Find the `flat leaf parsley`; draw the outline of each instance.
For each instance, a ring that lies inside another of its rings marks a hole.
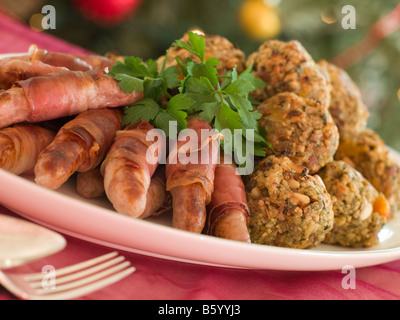
[[[124,125],[141,120],[150,122],[155,126],[161,129],[168,135],[169,131],[168,121],[177,121],[179,130],[186,127],[186,120],[187,115],[185,109],[192,103],[188,98],[182,97],[171,97],[168,92],[168,89],[176,88],[179,84],[179,79],[180,71],[176,67],[172,67],[165,69],[165,64],[159,73],[157,62],[151,59],[144,61],[142,59],[133,57],[126,57],[123,62],[117,62],[111,69],[109,74],[119,81],[119,85],[122,91],[128,93],[144,91],[144,98],[126,109],[123,121]],[[160,106],[159,101],[164,94],[170,99],[166,106]]]
[[[126,93],[144,91],[144,98],[126,109],[124,125],[139,120],[148,121],[168,134],[169,121],[177,121],[179,131],[187,127],[186,119],[189,115],[196,114],[219,131],[227,128],[233,133],[235,129],[242,129],[242,139],[249,139],[246,135],[246,129],[251,129],[254,134],[254,156],[264,156],[266,147],[271,147],[265,139],[257,120],[262,116],[256,111],[249,95],[252,91],[265,86],[264,82],[256,77],[251,73],[252,65],[239,75],[235,67],[232,71],[226,71],[223,75],[218,74],[217,67],[221,65],[220,60],[215,57],[204,60],[205,46],[205,38],[189,31],[189,41],[176,40],[172,45],[188,51],[198,58],[199,62],[188,57],[183,63],[176,57],[177,66],[165,68],[168,52],[160,72],[155,61],[151,60],[144,61],[139,58],[129,57],[125,58],[124,63],[118,62],[111,68],[110,73],[119,83],[120,88]],[[180,91],[175,95],[171,96],[169,89],[176,89]],[[165,99],[166,103],[159,103]]]

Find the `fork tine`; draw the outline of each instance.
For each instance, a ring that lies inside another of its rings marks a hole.
[[[114,283],[124,278],[132,273],[136,270],[134,267],[132,267],[106,278],[104,278],[96,282],[94,282],[89,285],[72,290],[54,294],[42,295],[34,296],[30,298],[38,300],[67,300],[77,298],[88,294],[92,292],[96,291]]]
[[[57,277],[57,281],[56,282],[57,284],[61,284],[69,282],[95,273],[101,270],[103,270],[119,263],[125,260],[125,257],[121,256],[93,267],[80,272],[73,273],[60,278]],[[126,266],[129,266],[130,264],[129,262],[125,262]],[[122,266],[123,264],[119,265]]]
[[[61,276],[67,274],[80,270],[84,269],[97,264],[101,262],[105,261],[118,255],[118,252],[112,252],[89,260],[57,270],[57,276]],[[44,274],[42,273],[31,273],[33,274],[28,274],[25,276],[25,280],[28,281],[42,280]]]
[[[83,269],[83,271],[79,271],[74,273],[70,273],[60,277],[60,276],[57,270],[55,274],[56,280],[56,284],[59,285],[65,283],[88,276],[88,275],[93,274],[99,271],[110,267],[116,264],[125,260],[125,257],[121,256],[118,257],[113,259],[102,263],[95,266],[87,269]],[[32,281],[30,284],[32,288],[38,288],[42,287],[42,280],[44,276],[42,273],[42,279]]]
[[[27,279],[33,281],[33,284],[37,286],[37,280],[43,280],[46,275],[42,273],[32,274],[15,274],[11,273],[5,274],[0,271],[0,283],[18,298],[26,300],[63,300],[76,298],[85,295],[121,280],[132,273],[136,270],[123,256],[108,260],[118,255],[117,251],[102,256],[58,270],[56,274],[57,278],[61,273],[61,278],[56,279],[56,284],[64,283],[53,289],[43,289],[38,290],[32,287],[32,282],[27,281]],[[81,270],[88,267],[90,269]]]
[[[67,283],[61,286],[57,285],[55,289],[38,289],[37,292],[38,294],[45,295],[47,294],[52,295],[56,293],[73,289],[87,285],[93,282],[106,277],[122,270],[130,266],[130,262],[126,261],[118,265],[87,277],[82,278],[73,282]]]

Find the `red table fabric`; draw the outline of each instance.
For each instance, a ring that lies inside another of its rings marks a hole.
[[[127,252],[119,251],[137,270],[127,278],[106,288],[80,298],[87,300],[224,300],[341,300],[357,299],[362,300],[378,299],[393,300],[400,299],[400,260],[372,267],[361,268],[356,270],[356,288],[345,289],[342,285],[342,281],[345,275],[339,271],[302,272],[292,271],[249,270],[206,266],[165,260]],[[21,52],[26,51],[32,43],[43,49],[71,53],[83,53],[87,51],[44,33],[39,33],[5,16],[0,15],[0,53]],[[115,250],[113,249],[81,240],[65,235],[67,242],[66,248],[60,252],[35,262],[16,268],[15,272],[40,272],[44,265],[53,265],[56,269],[95,257]],[[0,300],[11,300],[16,299],[0,285]],[[17,215],[6,209],[0,205],[0,214]]]

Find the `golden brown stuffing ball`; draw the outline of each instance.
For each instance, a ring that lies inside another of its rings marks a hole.
[[[292,160],[295,164],[307,167],[312,174],[315,173],[332,160],[339,143],[339,133],[328,110],[320,107],[317,103],[307,100],[293,93],[285,92],[276,95],[266,100],[259,105],[257,109],[262,115],[258,123],[267,131],[266,138],[273,148],[275,153],[283,154]]]
[[[386,147],[384,142],[377,133],[370,129],[366,129],[357,136],[348,136],[341,139],[337,152],[334,158],[337,160],[342,160],[348,163],[362,174],[379,192],[383,193],[390,203],[391,209],[391,218],[400,207],[400,168],[398,163],[396,163]]]
[[[284,42],[277,40],[270,40],[263,43],[256,52],[252,53],[247,59],[246,65],[249,66],[253,63],[253,72],[266,82],[266,86],[251,93],[257,100],[262,101],[281,92],[293,92],[300,96],[311,100],[315,102],[320,102],[323,107],[328,108],[330,103],[330,95],[327,78],[325,74],[312,58],[302,45],[297,41]]]
[[[205,35],[205,52],[204,56],[205,60],[214,57],[218,58],[221,62],[221,66],[216,67],[219,74],[223,74],[225,70],[233,70],[236,65],[238,73],[240,73],[245,70],[245,56],[243,52],[227,39],[221,36],[215,35]],[[168,49],[168,55],[166,64],[166,68],[177,65],[175,58],[177,57],[183,64],[188,57],[195,61],[199,62],[199,59],[195,55],[184,49],[176,47],[172,47]],[[157,61],[159,67],[160,69],[166,56],[161,56]],[[187,33],[180,39],[187,42],[189,38]]]
[[[276,246],[305,249],[314,247],[323,241],[327,233],[332,229],[334,215],[331,200],[320,178],[309,175],[306,168],[295,165],[289,158],[282,156],[277,157],[272,155],[265,158],[257,165],[255,170],[246,180],[246,193],[250,211],[249,224],[250,235],[253,243]]]
[[[322,179],[331,198],[334,214],[335,215],[333,228],[327,235],[324,241],[325,243],[342,245],[348,247],[369,247],[379,243],[378,233],[386,222],[386,217],[390,209],[385,197],[381,194],[357,171],[344,161],[333,161],[323,168],[318,174]]]
[[[322,60],[317,63],[321,67],[326,71],[329,81],[330,86],[331,100],[329,110],[339,130],[340,136],[357,134],[365,129],[367,125],[367,120],[369,116],[368,110],[365,104],[363,103],[360,91],[356,84],[352,80],[348,74],[342,69],[324,60]]]

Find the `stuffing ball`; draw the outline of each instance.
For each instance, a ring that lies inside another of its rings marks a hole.
[[[303,98],[293,93],[285,92],[276,95],[266,100],[259,105],[257,109],[262,115],[258,122],[267,132],[265,137],[272,146],[275,153],[283,154],[292,160],[295,164],[307,167],[312,174],[321,169],[324,165],[332,160],[339,143],[339,133],[328,110],[320,107],[317,103]],[[267,152],[271,152],[268,148]]]
[[[348,247],[369,247],[379,243],[378,233],[386,222],[386,217],[390,209],[385,197],[378,192],[362,175],[348,164],[342,161],[333,161],[323,168],[318,174],[322,179],[331,198],[334,214],[334,223],[333,228],[327,235],[324,241],[325,243],[342,245]]]
[[[348,136],[341,139],[335,158],[337,160],[342,160],[348,163],[357,170],[380,192],[388,199],[391,209],[391,218],[400,207],[400,167],[394,160],[386,147],[384,142],[377,133],[370,129],[366,129],[357,136]]]
[[[228,40],[222,36],[214,35],[205,35],[205,52],[204,56],[205,60],[214,57],[218,58],[221,62],[221,66],[217,66],[218,74],[223,74],[225,70],[233,70],[236,65],[238,73],[240,73],[245,70],[245,56],[243,52]],[[183,64],[188,57],[195,61],[200,62],[200,61],[195,55],[184,49],[176,47],[172,47],[168,49],[168,55],[166,64],[166,68],[177,65],[176,56]],[[157,61],[160,70],[166,56],[161,56]],[[187,42],[189,38],[187,33],[180,39]]]
[[[315,102],[319,102],[324,108],[328,108],[330,103],[330,95],[328,83],[325,73],[321,69],[315,62],[310,55],[298,41],[283,42],[276,40],[270,40],[263,43],[256,52],[252,53],[248,58],[246,63],[248,67],[253,63],[253,72],[260,78],[266,82],[266,86],[251,93],[257,100],[262,101],[281,92],[293,92],[300,96]]]
[[[310,176],[307,169],[296,165],[288,157],[271,155],[262,160],[251,175],[247,177],[246,186],[246,193],[250,210],[249,225],[250,236],[253,243],[276,246],[305,249],[314,247],[323,241],[327,233],[332,229],[334,216],[330,196],[327,192],[323,183],[318,176]]]
[[[326,71],[329,80],[331,99],[329,110],[339,130],[340,136],[351,135],[357,134],[366,129],[369,113],[365,104],[363,103],[360,91],[356,84],[352,80],[348,74],[342,69],[324,60],[320,60],[317,64]]]

